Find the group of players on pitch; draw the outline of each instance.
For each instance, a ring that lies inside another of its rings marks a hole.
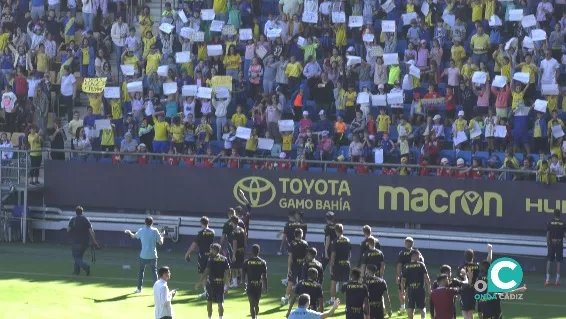
[[[286,317],[293,318],[292,310],[298,296],[309,295],[311,310],[320,312],[323,319],[333,314],[340,302],[336,297],[338,284],[345,297],[345,311],[347,319],[381,319],[392,315],[391,303],[386,283],[384,279],[385,264],[379,241],[373,237],[370,226],[363,226],[364,240],[361,244],[358,268],[351,269],[351,242],[344,234],[344,225],[335,222],[334,213],[326,213],[325,244],[321,261],[317,260],[317,250],[305,241],[307,227],[300,212],[292,212],[282,233],[283,237],[282,243],[288,243],[288,277],[281,282],[287,286],[285,296],[281,298],[282,304],[289,304]],[[200,296],[207,299],[208,318],[212,317],[214,303],[218,304],[218,314],[222,319],[224,296],[228,289],[244,285],[249,300],[251,319],[257,319],[262,292],[268,292],[267,262],[259,257],[260,247],[256,244],[251,247],[251,256],[248,260],[244,258],[248,239],[247,232],[250,216],[250,204],[247,211],[239,206],[228,211],[228,220],[224,225],[220,243],[214,243],[215,232],[208,227],[208,217],[201,217],[201,229],[184,257],[189,260],[192,253],[198,248],[198,270],[202,277],[194,289],[204,286],[204,291]],[[413,239],[407,236],[404,249],[398,255],[396,273],[400,305],[399,314],[407,313],[409,319],[419,312],[422,319],[426,317],[426,300],[429,293],[431,317],[437,319],[451,319],[456,317],[455,297],[459,295],[463,315],[465,319],[473,319],[476,308],[476,292],[474,285],[477,280],[486,280],[492,257],[492,247],[488,244],[488,258],[479,264],[475,262],[473,250],[465,250],[465,263],[461,266],[457,278],[452,278],[451,266],[443,265],[435,282],[431,284],[422,254],[415,248]],[[499,298],[486,298],[478,301],[477,311],[480,319],[499,319],[503,317]],[[333,306],[330,311],[324,312],[323,291],[322,287],[324,270],[328,267],[330,274],[330,298],[326,303]],[[517,292],[526,291],[526,287],[520,287]],[[248,203],[244,195],[240,194],[243,200]],[[222,247],[226,247],[224,257]]]

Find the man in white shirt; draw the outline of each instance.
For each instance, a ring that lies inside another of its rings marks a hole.
[[[226,118],[227,110],[231,100],[231,94],[227,88],[226,89],[228,92],[227,98],[222,100],[218,100],[217,92],[215,93],[212,99],[212,107],[214,107],[215,111],[216,120],[217,140],[222,140],[223,130],[224,125],[228,123]]]
[[[128,34],[128,28],[127,24],[123,23],[123,19],[119,15],[116,21],[112,26],[111,31],[111,36],[114,50],[116,55],[117,61],[121,61],[124,45],[125,47],[125,40]],[[118,69],[119,75],[121,72],[120,67]]]
[[[2,96],[2,109],[4,109],[5,114],[6,128],[8,132],[12,133],[15,131],[16,115],[15,108],[15,104],[17,99],[16,95],[12,91],[12,86],[7,84],[7,88],[5,92]]]
[[[556,84],[556,80],[558,75],[559,69],[559,64],[557,60],[552,57],[552,52],[547,50],[545,54],[545,58],[540,62],[541,76],[541,84]]]
[[[65,66],[62,73],[61,82],[61,93],[59,102],[64,105],[67,109],[67,114],[69,122],[72,118],[73,114],[73,110],[76,91],[76,79],[73,74],[69,72],[69,66]]]
[[[158,272],[159,280],[156,281],[153,287],[154,296],[155,312],[155,319],[173,319],[173,310],[171,301],[176,294],[176,290],[169,291],[168,284],[167,284],[171,277],[171,273],[169,267],[163,265]]]

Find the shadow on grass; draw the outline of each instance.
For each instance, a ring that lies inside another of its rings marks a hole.
[[[141,297],[141,295],[137,295],[133,296],[135,294],[134,293],[127,293],[129,294],[125,294],[111,298],[103,299],[98,299],[85,297],[84,299],[91,300],[95,302],[93,303],[101,303],[112,302],[121,301],[127,299]]]
[[[259,315],[267,315],[283,311],[284,310],[286,310],[287,309],[283,307],[285,306],[276,306],[264,311],[261,311],[261,307],[260,306],[260,311]]]

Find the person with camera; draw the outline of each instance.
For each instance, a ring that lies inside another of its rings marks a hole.
[[[146,265],[150,267],[154,283],[158,280],[157,267],[157,253],[156,244],[163,245],[163,235],[157,228],[153,227],[153,218],[149,216],[145,218],[145,227],[140,228],[135,234],[129,230],[124,231],[133,239],[139,239],[141,243],[140,262],[137,288],[134,293],[141,293],[144,275]]]
[[[68,225],[67,232],[71,235],[72,241],[72,254],[74,261],[74,274],[79,276],[81,268],[85,271],[86,275],[90,277],[91,267],[87,263],[83,261],[83,256],[89,245],[89,234],[92,239],[92,243],[94,247],[99,247],[94,231],[90,222],[83,214],[84,210],[81,206],[77,206],[76,211],[76,216],[71,219]]]

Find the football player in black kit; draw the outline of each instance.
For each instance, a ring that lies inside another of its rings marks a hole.
[[[336,234],[335,229],[336,225],[334,219],[335,214],[330,211],[326,213],[326,225],[324,230],[325,238],[324,240],[325,248],[323,252],[322,259],[323,270],[325,270],[330,260],[331,252],[331,246],[332,242],[336,239]]]
[[[231,221],[233,229],[232,238],[233,242],[232,243],[233,250],[232,257],[232,281],[231,288],[235,288],[239,286],[238,277],[242,276],[241,275],[241,270],[243,265],[245,254],[246,234],[245,229],[239,226],[240,219],[236,216],[232,216]]]
[[[288,221],[285,225],[283,231],[280,231],[277,235],[278,239],[282,234],[282,239],[280,247],[280,251],[277,253],[280,257],[283,253],[283,249],[286,243],[288,250],[291,244],[294,239],[295,229],[301,229],[306,228],[306,223],[303,224],[301,221],[302,214],[298,213],[295,211],[290,211],[288,215]],[[287,287],[288,283],[288,278],[286,277],[281,280],[282,285]],[[303,230],[303,239],[305,239],[306,234]]]
[[[303,238],[303,231],[299,228],[295,229],[294,238],[289,248],[288,263],[288,283],[285,295],[281,300],[282,304],[288,303],[293,286],[298,283],[301,279],[302,273],[302,266],[305,260],[308,248],[308,244]]]
[[[465,262],[459,269],[465,269],[466,274],[471,272],[472,276],[468,278],[468,284],[463,286],[460,292],[461,300],[461,308],[464,319],[473,319],[476,306],[476,301],[475,296],[476,292],[474,286],[479,277],[479,264],[474,261],[474,251],[470,249],[467,249],[464,254],[464,258]]]
[[[405,313],[405,295],[401,291],[401,283],[404,266],[411,261],[411,253],[413,248],[414,242],[411,237],[407,237],[404,242],[404,249],[400,251],[398,256],[396,268],[396,277],[399,294],[400,309],[398,312],[399,315]]]
[[[238,189],[238,194],[241,200],[245,203],[246,209],[246,210],[241,206],[239,206],[235,207],[236,216],[241,219],[245,227],[244,228],[246,231],[246,246],[247,244],[248,236],[250,220],[251,218],[251,209],[252,209],[251,205],[249,201],[246,197],[244,193],[241,189]]]
[[[349,280],[348,279],[350,274],[350,269],[351,246],[349,238],[343,236],[343,224],[336,224],[335,227],[336,238],[331,245],[330,270],[331,280],[329,305],[333,304],[336,296],[337,287],[337,283],[343,283]]]
[[[426,296],[426,292],[431,290],[431,284],[425,264],[419,260],[421,256],[418,250],[415,249],[410,252],[411,261],[405,265],[401,282],[401,293],[406,294],[407,298],[407,313],[409,319],[413,319],[414,311],[419,309],[421,313],[421,319],[425,319],[426,315],[426,307],[425,302]],[[425,290],[425,283],[426,285],[428,290]]]
[[[220,243],[221,247],[225,247],[225,256],[227,256],[230,263],[230,259],[233,255],[233,246],[232,248],[233,241],[232,237],[234,228],[231,221],[231,216],[236,216],[236,211],[232,208],[230,208],[227,213],[228,219],[223,226],[222,235]],[[244,222],[239,219],[238,226],[242,228],[246,228]],[[226,245],[224,246],[224,242]]]
[[[214,230],[208,228],[209,223],[209,219],[205,216],[200,219],[200,223],[202,230],[198,232],[196,238],[187,251],[185,255],[185,260],[190,261],[192,252],[198,247],[199,253],[198,263],[197,268],[200,275],[200,283],[204,288],[204,292],[199,296],[202,298],[206,297],[206,278],[203,274],[206,268],[208,262],[209,256],[210,248],[213,243],[215,234]]]
[[[358,263],[358,267],[361,267],[363,262],[362,263],[362,259],[364,254],[368,249],[368,238],[373,238],[375,243],[375,248],[376,248],[381,251],[381,247],[379,242],[378,239],[372,236],[372,231],[370,226],[368,225],[364,225],[362,231],[363,229],[363,233],[364,239],[360,244],[360,255]],[[364,273],[363,269],[359,268],[362,270],[362,274],[365,274]]]
[[[230,266],[226,257],[220,254],[221,246],[218,244],[212,244],[210,251],[210,257],[204,274],[207,278],[207,305],[208,317],[211,318],[213,310],[212,307],[213,303],[218,303],[218,313],[220,318],[223,318],[224,310],[223,304],[224,300],[224,294],[227,292],[230,275]],[[198,289],[198,284],[194,287]]]
[[[366,240],[367,244],[367,248],[361,259],[361,270],[365,277],[365,271],[369,265],[375,265],[378,271],[376,275],[384,279],[384,271],[385,267],[384,256],[380,250],[375,247],[376,243],[376,239],[372,237],[368,237]]]
[[[293,297],[290,299],[288,313],[287,311],[286,317],[289,317],[296,299],[302,294],[308,294],[310,297],[310,304],[309,309],[320,312],[324,312],[323,293],[322,286],[317,282],[318,274],[318,270],[314,268],[310,268],[307,272],[307,277],[299,282],[295,287]]]
[[[480,298],[478,301],[478,313],[480,319],[502,319],[503,317],[501,306],[501,300],[496,297],[492,298]],[[491,245],[488,245],[488,256],[487,260],[482,261],[479,266],[479,280],[483,280],[486,284],[488,281],[487,276],[492,260],[492,252]],[[526,285],[522,286],[512,291],[508,292],[509,294],[518,293],[522,293],[527,291]]]
[[[378,267],[372,264],[368,264],[366,268],[366,276],[363,282],[366,286],[368,290],[369,296],[369,319],[385,319],[385,308],[383,302],[384,298],[387,305],[388,317],[391,317],[392,313],[391,303],[387,288],[387,285],[384,279],[377,276],[378,271]]]
[[[317,252],[316,248],[312,247],[307,250],[307,253],[305,257],[305,261],[302,267],[302,278],[308,278],[308,274],[307,273],[310,268],[313,268],[317,270],[317,282],[321,284],[323,283],[323,270],[322,263],[316,259],[317,253]]]
[[[367,306],[369,305],[368,298],[369,295],[367,286],[361,282],[361,273],[359,269],[356,268],[351,270],[350,280],[345,283],[341,288],[341,292],[345,294],[346,301],[346,305],[345,309],[346,313],[346,319],[363,319],[368,312]]]
[[[259,302],[261,298],[262,291],[267,292],[268,287],[267,280],[267,265],[266,261],[259,257],[260,249],[260,245],[254,244],[251,249],[252,257],[245,261],[243,267],[242,279],[245,280],[247,277],[246,286],[246,291],[249,301],[251,318],[256,319],[259,312]]]
[[[545,285],[546,286],[550,285],[550,272],[551,264],[556,260],[556,278],[555,285],[560,287],[560,269],[561,263],[563,259],[563,240],[565,235],[566,227],[564,223],[560,218],[561,214],[561,210],[555,210],[553,219],[547,224],[547,232],[546,236],[547,244],[547,261]]]

